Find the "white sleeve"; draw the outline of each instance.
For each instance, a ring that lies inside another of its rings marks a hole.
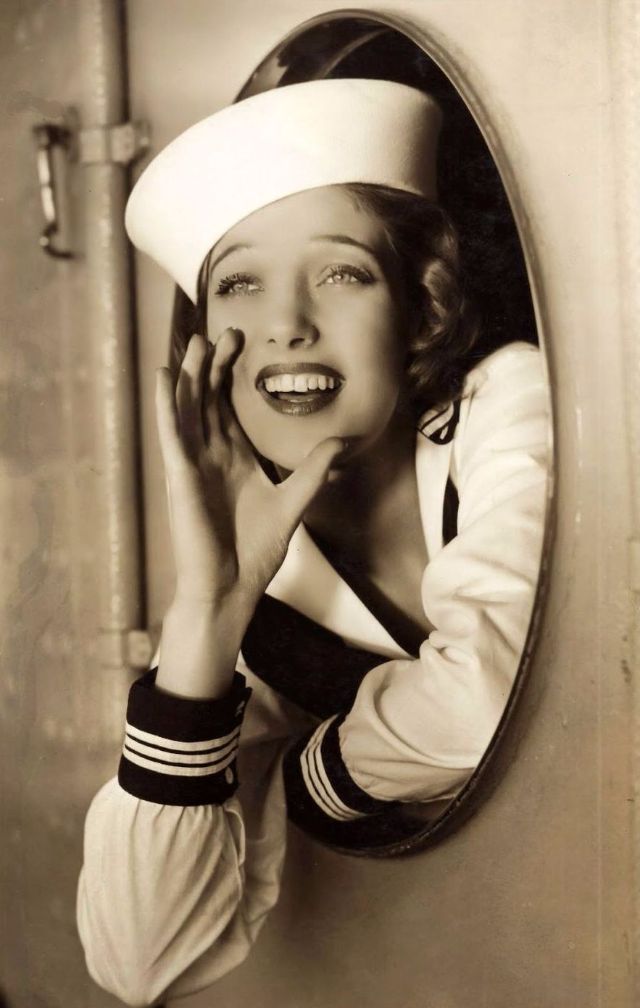
[[[152,691],[148,676],[137,683],[137,703],[129,703],[126,743],[118,779],[110,780],[95,796],[86,819],[84,861],[78,892],[78,925],[90,974],[97,983],[130,1005],[150,1006],[165,998],[182,996],[205,988],[245,958],[267,914],[277,899],[285,845],[286,813],[280,759],[291,733],[310,724],[246,670],[253,692],[243,729],[238,761],[241,786],[235,795],[235,751],[225,739],[238,727],[228,705],[221,717],[219,705],[226,702],[179,701],[176,715],[174,698]],[[241,676],[236,677],[234,704],[240,695]]]
[[[454,452],[454,473],[459,499],[457,536],[429,561],[422,580],[422,606],[433,630],[420,648],[419,659],[390,660],[372,669],[363,680],[351,710],[343,717],[329,720],[317,729],[298,759],[312,798],[328,817],[349,819],[381,811],[391,801],[425,801],[454,794],[464,783],[482,758],[504,712],[526,639],[538,578],[546,508],[550,443],[548,391],[538,351],[522,343],[500,350],[476,369],[472,386],[462,405]]]

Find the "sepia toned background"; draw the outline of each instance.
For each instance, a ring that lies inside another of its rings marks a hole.
[[[210,991],[183,1001],[185,1008],[254,1004],[263,1008],[484,1008],[632,1008],[638,944],[634,785],[640,722],[634,684],[634,623],[640,620],[640,344],[636,332],[640,294],[639,135],[637,126],[639,5],[629,0],[389,0],[381,8],[414,24],[443,49],[480,99],[518,186],[518,213],[537,263],[533,278],[556,409],[557,479],[555,538],[549,558],[549,585],[529,684],[512,730],[508,764],[494,795],[469,823],[437,848],[397,861],[361,861],[323,850],[292,831],[283,897],[247,962]],[[106,1008],[117,1003],[86,977],[73,920],[83,815],[94,791],[116,769],[126,689],[145,653],[144,629],[156,632],[171,586],[162,485],[152,418],[153,370],[165,362],[173,288],[152,263],[128,260],[117,212],[124,198],[128,172],[72,150],[58,158],[64,191],[61,248],[74,251],[72,260],[47,258],[37,242],[43,226],[32,128],[43,121],[89,128],[142,119],[150,124],[153,151],[195,120],[230,102],[266,52],[301,21],[337,6],[317,0],[5,0],[0,7],[0,177],[1,447],[0,516],[2,563],[0,990],[8,1008]],[[122,27],[129,86],[113,73]]]

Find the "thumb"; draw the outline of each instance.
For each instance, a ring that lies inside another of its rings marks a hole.
[[[318,444],[280,486],[282,497],[282,516],[288,527],[288,532],[292,532],[299,522],[303,514],[326,479],[332,465],[345,448],[345,442],[337,437],[331,437]]]

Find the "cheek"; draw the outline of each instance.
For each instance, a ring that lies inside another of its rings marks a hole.
[[[208,339],[215,345],[220,336],[227,328],[232,327],[242,328],[239,311],[233,311],[233,305],[229,302],[225,301],[212,303],[211,298],[207,305],[207,312],[206,319]]]
[[[229,328],[239,329],[243,335],[243,341],[241,349],[234,362],[231,377],[230,384],[233,399],[248,383],[253,384],[249,377],[252,371],[251,357],[252,353],[252,343],[251,334],[254,328],[254,323],[246,310],[243,311],[241,302],[230,299],[216,299],[213,303],[210,298],[207,310],[207,337],[215,346],[223,332]]]
[[[358,341],[357,353],[360,373],[369,381],[373,381],[377,385],[396,385],[403,377],[407,342],[404,328],[396,318],[381,316],[369,320],[369,326],[362,329],[362,336]]]

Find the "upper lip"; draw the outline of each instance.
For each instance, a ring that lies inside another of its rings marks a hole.
[[[320,374],[335,378],[341,382],[345,379],[339,372],[327,365],[313,362],[295,361],[297,362],[271,364],[264,367],[257,374],[255,383],[257,387],[267,379],[274,376],[282,374]]]

